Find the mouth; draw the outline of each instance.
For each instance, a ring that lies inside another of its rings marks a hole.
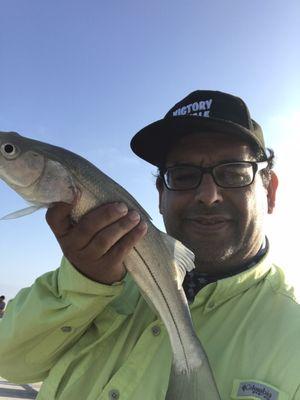
[[[229,225],[231,221],[232,220],[228,218],[223,216],[219,216],[215,215],[216,216],[201,216],[189,218],[186,219],[187,223],[193,228],[200,231],[203,231],[204,233],[221,231],[222,230],[226,229]]]

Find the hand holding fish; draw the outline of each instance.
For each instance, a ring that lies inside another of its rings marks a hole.
[[[71,218],[71,211],[74,205],[65,203],[56,203],[54,206],[49,208],[46,215],[46,219],[49,225],[57,239],[66,258],[84,275],[93,280],[103,284],[111,284],[122,280],[126,273],[123,261],[139,240],[147,232],[147,225],[143,222],[140,223],[140,215],[135,211],[128,212],[128,209],[124,203],[112,203],[103,205],[89,212],[82,217],[77,224],[74,224]]]

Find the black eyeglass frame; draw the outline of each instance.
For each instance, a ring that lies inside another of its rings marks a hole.
[[[163,181],[166,188],[171,191],[183,191],[194,190],[200,186],[204,175],[206,173],[210,174],[214,181],[217,186],[226,189],[230,189],[243,188],[251,185],[253,182],[257,173],[258,172],[268,167],[269,163],[269,160],[261,161],[246,161],[239,161],[227,162],[218,164],[208,167],[204,167],[188,164],[179,164],[169,167],[162,169],[160,175]],[[214,175],[214,168],[224,165],[241,164],[251,164],[253,171],[253,177],[250,183],[240,186],[223,186],[217,183],[216,179]],[[169,187],[166,180],[166,175],[168,171],[180,167],[191,167],[195,169],[199,170],[203,173],[200,176],[199,182],[194,186],[189,188],[181,189],[174,189]]]

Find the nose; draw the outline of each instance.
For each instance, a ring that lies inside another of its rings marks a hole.
[[[223,201],[223,198],[221,192],[222,189],[218,186],[216,184],[213,179],[213,177],[209,174],[205,173],[203,175],[201,183],[196,190],[195,196],[196,200],[206,205],[207,206],[211,206],[216,203],[219,203]]]

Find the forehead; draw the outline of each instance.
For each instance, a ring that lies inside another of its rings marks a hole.
[[[196,163],[213,163],[224,160],[249,160],[253,159],[253,151],[247,142],[237,136],[232,137],[225,134],[209,132],[205,133],[196,133],[183,137],[172,145],[166,157],[166,163],[177,163],[181,162],[189,163],[187,162]]]

